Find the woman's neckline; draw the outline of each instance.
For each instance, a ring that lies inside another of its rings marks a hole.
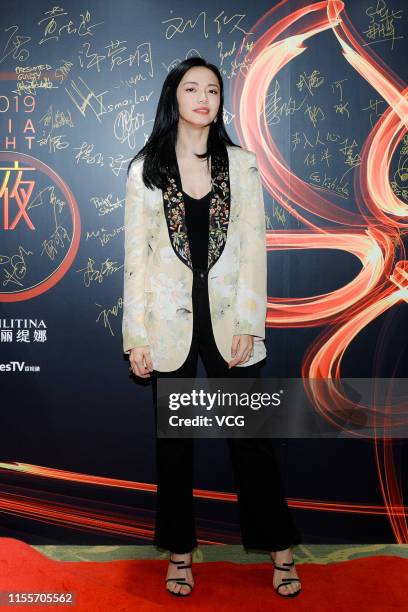
[[[196,198],[191,196],[188,194],[183,190],[182,189],[182,193],[189,198],[193,200],[200,201],[208,197],[212,190],[211,190],[206,194],[200,198]]]

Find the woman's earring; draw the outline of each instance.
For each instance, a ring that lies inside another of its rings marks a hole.
[[[216,117],[213,122],[215,123],[217,121],[217,117]]]

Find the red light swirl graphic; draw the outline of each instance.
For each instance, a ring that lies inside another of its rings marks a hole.
[[[26,482],[12,486],[3,485],[0,495],[0,513],[26,518],[47,524],[57,525],[82,531],[141,538],[149,540],[153,539],[154,520],[139,514],[127,506],[103,503],[101,507],[90,504],[88,499],[76,497],[69,493],[57,495],[49,492],[47,485],[52,481],[64,482],[95,487],[112,492],[117,489],[157,494],[157,484],[138,482],[80,473],[18,462],[0,463],[0,474],[13,474],[31,477],[31,487],[27,487]],[[288,504],[293,508],[310,511],[344,513],[359,515],[382,516],[388,513],[388,508],[377,504],[360,504],[353,502],[330,502],[322,500],[308,500],[300,498],[289,499]],[[233,493],[193,488],[194,498],[231,503],[237,503],[237,495]],[[208,526],[201,530],[200,544],[223,544],[224,535]],[[397,519],[403,518],[407,508],[393,506],[393,516]]]
[[[347,16],[343,2],[332,0],[310,4],[302,0],[288,2],[284,0],[269,10],[249,31],[257,38],[245,59],[251,68],[238,74],[230,89],[234,115],[239,118],[235,126],[242,145],[256,153],[263,182],[270,195],[306,228],[302,230],[269,230],[267,234],[267,251],[301,249],[337,249],[354,255],[361,263],[361,270],[352,281],[334,291],[305,298],[286,298],[268,297],[267,327],[283,327],[328,326],[309,347],[300,368],[307,395],[319,414],[350,435],[365,437],[346,425],[353,421],[353,404],[341,390],[341,363],[346,350],[361,331],[383,313],[399,303],[408,301],[408,268],[402,236],[407,231],[408,215],[407,206],[390,187],[389,174],[392,156],[407,131],[408,106],[407,87],[359,36]],[[337,40],[343,57],[384,99],[388,106],[366,139],[361,154],[361,164],[355,168],[354,189],[358,212],[347,211],[341,206],[340,197],[333,194],[333,202],[326,198],[323,192],[306,183],[290,171],[271,136],[265,103],[272,80],[295,58],[307,50],[306,41],[325,31],[331,31]],[[377,404],[376,399],[366,412],[372,414],[372,426],[382,434],[374,437],[376,466],[385,506],[397,543],[408,542],[407,517],[397,510],[403,507],[401,489],[393,459],[392,448],[387,432],[390,422],[390,406]],[[407,401],[404,397],[401,404],[393,407],[393,415],[405,416]],[[332,223],[337,227],[322,226],[321,220]],[[326,379],[326,385],[318,384],[319,379]]]

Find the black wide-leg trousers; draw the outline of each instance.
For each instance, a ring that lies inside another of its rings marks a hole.
[[[179,369],[169,372],[152,371],[152,385],[156,423],[156,456],[157,478],[156,520],[153,544],[176,553],[191,552],[197,545],[193,505],[193,472],[194,438],[157,438],[157,377],[175,377],[196,378],[198,353],[201,355],[208,377],[221,378],[247,377],[258,378],[263,361],[250,366],[229,368],[216,346],[212,328],[208,292],[208,270],[194,269],[192,294],[193,306],[193,336],[191,348],[186,361]],[[226,438],[231,459],[237,496],[242,543],[245,548],[269,551],[283,550],[301,542],[301,535],[294,523],[285,496],[284,489],[271,438]]]

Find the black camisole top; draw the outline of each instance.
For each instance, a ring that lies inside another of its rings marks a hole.
[[[185,206],[185,213],[187,230],[190,247],[193,268],[207,269],[208,265],[209,220],[209,210],[212,191],[208,192],[204,197],[199,199],[191,197],[183,191],[183,195]]]

